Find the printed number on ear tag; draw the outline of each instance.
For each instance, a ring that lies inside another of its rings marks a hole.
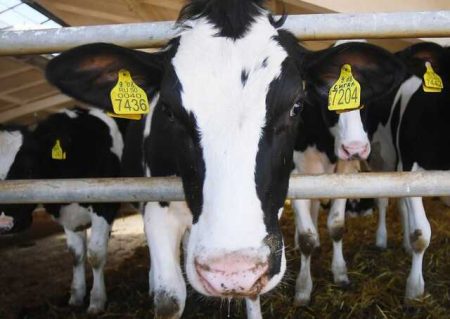
[[[55,142],[55,144],[52,149],[51,155],[52,159],[57,160],[65,160],[66,158],[66,152],[64,152],[61,146],[60,141],[58,138]]]
[[[361,88],[359,82],[353,77],[351,67],[349,64],[344,64],[341,69],[340,75],[338,80],[334,83],[329,92],[328,101],[328,109],[331,111],[340,111],[338,112],[354,110],[360,108]]]
[[[120,115],[121,118],[138,119],[137,115],[149,113],[149,104],[147,96],[144,90],[137,85],[133,80],[128,70],[122,69],[118,71],[118,81],[110,93],[111,101],[115,115]]]
[[[425,64],[426,68],[426,71],[423,77],[423,88],[424,92],[438,93],[442,91],[443,87],[443,83],[441,77],[437,74],[434,71],[430,62],[426,62]]]

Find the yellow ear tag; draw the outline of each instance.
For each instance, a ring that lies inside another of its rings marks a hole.
[[[441,77],[437,74],[434,71],[430,62],[426,62],[425,65],[426,67],[426,71],[423,77],[424,81],[423,82],[423,88],[424,92],[428,92],[437,93],[441,92],[443,88],[443,83]]]
[[[57,160],[65,160],[66,158],[66,152],[64,152],[61,146],[60,141],[61,140],[57,139],[52,149],[52,159]]]
[[[360,108],[361,88],[359,83],[353,76],[351,70],[351,66],[348,64],[344,64],[341,69],[340,75],[338,80],[334,83],[329,92],[328,101],[328,109],[331,111],[347,111],[354,110]]]
[[[122,69],[118,71],[118,81],[110,93],[110,96],[113,107],[114,113],[118,115],[132,115],[145,114],[149,113],[149,104],[147,96],[144,90],[137,85],[133,80],[128,70]],[[131,119],[137,119],[135,117]]]

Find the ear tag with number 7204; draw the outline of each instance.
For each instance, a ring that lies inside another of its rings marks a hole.
[[[338,112],[355,110],[360,108],[361,88],[359,82],[354,78],[352,74],[351,67],[349,64],[344,64],[341,69],[340,75],[337,81],[334,83],[329,92],[328,101],[328,109],[331,111],[340,111]]]
[[[133,119],[140,119],[140,114],[145,114],[149,113],[149,104],[147,96],[144,90],[137,85],[133,80],[128,70],[122,69],[118,73],[118,80],[116,84],[113,88],[110,93],[111,102],[113,106],[114,114],[109,114],[112,116]]]

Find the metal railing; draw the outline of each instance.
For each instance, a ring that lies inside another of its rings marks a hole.
[[[184,200],[184,196],[181,179],[173,177],[162,177],[158,178],[112,178],[90,179],[30,180],[11,180],[0,182],[0,203],[28,203],[115,202],[174,201]],[[450,172],[444,171],[430,171],[426,172],[390,173],[327,174],[323,175],[296,175],[291,177],[288,194],[289,198],[356,198],[381,197],[445,196],[450,196]]]
[[[450,37],[450,11],[432,11],[429,12],[375,13],[353,14],[330,14],[292,15],[288,17],[284,27],[294,33],[299,40],[324,40],[347,39],[438,37]],[[107,42],[131,48],[143,48],[160,47],[179,32],[173,22],[153,22],[151,23],[141,23],[78,27],[69,27],[57,29],[13,31],[6,31],[0,32],[0,55],[37,54],[60,52],[79,45],[95,42]]]

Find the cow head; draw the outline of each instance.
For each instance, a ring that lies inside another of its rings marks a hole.
[[[302,83],[305,78],[303,69],[306,52],[288,32],[279,29],[281,23],[275,21],[261,6],[262,1],[240,0],[197,0],[190,3],[183,9],[178,24],[182,31],[161,51],[151,54],[102,43],[86,45],[68,51],[53,59],[48,65],[47,78],[65,93],[90,104],[111,111],[110,91],[117,82],[119,69],[127,69],[134,80],[151,98],[159,91],[153,119],[165,128],[167,142],[161,152],[167,149],[174,154],[176,170],[182,179],[187,202],[193,217],[193,224],[187,244],[186,269],[188,278],[194,288],[205,295],[216,296],[252,296],[268,291],[279,282],[285,270],[284,247],[278,223],[278,214],[286,197],[299,111],[305,97]],[[309,76],[320,93],[336,79],[341,63],[346,63],[341,54],[332,54],[333,62],[324,69],[319,64],[328,58],[324,56],[314,64],[313,75]],[[366,71],[372,76],[385,74],[374,66],[364,67],[354,64],[360,81],[367,76]],[[350,49],[349,58],[355,57]]]
[[[13,179],[25,179],[36,178],[37,170],[37,165],[35,159],[35,151],[34,146],[29,137],[29,133],[22,129],[18,128],[8,128],[2,127],[0,130],[0,180]],[[0,235],[14,233],[27,229],[32,224],[32,215],[35,205],[27,204],[0,204]]]
[[[307,102],[313,107],[321,109],[322,118],[334,139],[334,153],[340,160],[367,159],[370,153],[370,143],[368,133],[368,119],[371,113],[369,104],[393,91],[400,83],[404,76],[404,67],[400,60],[392,54],[381,48],[367,43],[355,42],[347,42],[325,50],[312,53],[305,57]],[[328,110],[328,91],[339,77],[341,68],[345,64],[351,65],[353,77],[361,84],[361,101],[362,109],[345,112],[339,114]]]

